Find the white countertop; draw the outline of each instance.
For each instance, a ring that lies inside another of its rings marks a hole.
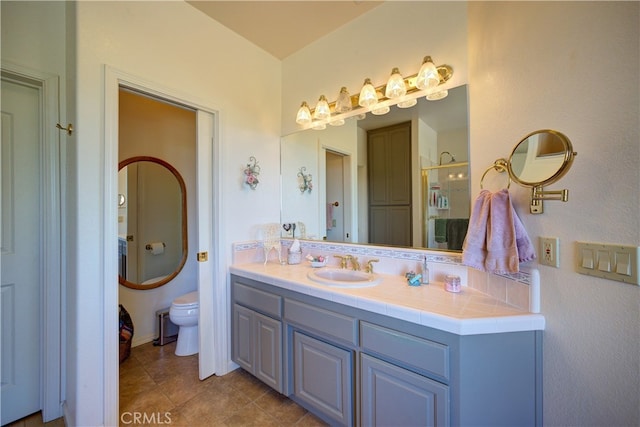
[[[462,292],[456,294],[445,291],[443,283],[433,282],[429,285],[409,286],[405,278],[399,275],[377,274],[384,279],[379,285],[363,288],[340,288],[317,283],[307,277],[308,272],[313,268],[306,262],[296,265],[282,265],[270,262],[265,265],[261,263],[239,264],[230,266],[230,272],[239,276],[259,281],[278,287],[342,304],[460,335],[467,335],[537,330],[543,330],[545,326],[544,316],[519,309],[469,287],[463,286]]]

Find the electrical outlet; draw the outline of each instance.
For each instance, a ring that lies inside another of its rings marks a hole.
[[[559,238],[543,237],[539,237],[539,243],[540,251],[539,262],[540,264],[547,265],[559,268]]]

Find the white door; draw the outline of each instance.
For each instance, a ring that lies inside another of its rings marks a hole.
[[[3,425],[35,412],[41,409],[40,397],[41,315],[41,278],[40,165],[40,110],[39,89],[2,79],[1,89],[2,115],[1,165],[1,199],[2,225],[0,233],[1,243],[1,383],[1,421]]]
[[[214,126],[215,121],[213,115],[201,110],[197,110],[197,200],[198,254],[206,254],[206,260],[199,258],[198,267],[199,313],[199,378],[204,379],[214,374],[216,367],[216,358],[215,343],[220,340],[215,337],[216,303],[217,299],[215,293],[214,281],[215,269],[214,263],[216,259],[215,244],[213,212],[217,197],[214,182],[214,152],[213,148]]]
[[[350,241],[345,237],[344,222],[344,189],[343,158],[344,156],[330,151],[326,151],[326,192],[327,211],[326,241],[337,242]]]

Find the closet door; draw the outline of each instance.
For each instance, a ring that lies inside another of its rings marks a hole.
[[[412,238],[411,134],[410,122],[374,130],[368,132],[368,157],[369,219],[369,243],[411,246]]]

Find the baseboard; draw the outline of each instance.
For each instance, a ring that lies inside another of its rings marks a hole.
[[[62,402],[63,414],[63,419],[65,426],[76,426],[77,424],[74,418],[70,412],[69,413],[69,408],[67,404],[66,400]]]
[[[134,335],[134,337],[132,341],[132,347],[136,347],[153,341],[156,337],[155,335],[151,334],[150,335],[142,336],[138,336]]]

